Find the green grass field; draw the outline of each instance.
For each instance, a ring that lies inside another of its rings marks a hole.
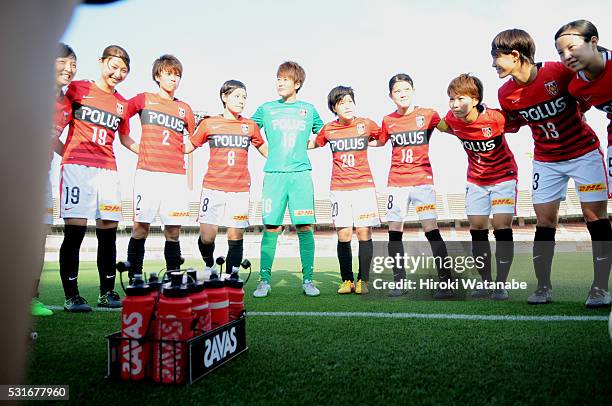
[[[321,292],[319,298],[307,298],[302,293],[298,259],[280,259],[275,262],[271,296],[262,300],[250,297],[258,279],[254,273],[246,288],[246,309],[255,313],[247,318],[247,342],[250,350],[190,387],[169,387],[144,383],[114,382],[106,379],[106,334],[120,330],[120,312],[95,312],[88,314],[68,314],[58,310],[53,317],[37,320],[38,340],[33,341],[27,380],[30,384],[70,384],[70,401],[86,404],[146,403],[153,404],[238,404],[371,403],[439,404],[458,403],[481,404],[609,404],[612,394],[612,347],[604,318],[610,310],[586,310],[583,305],[592,275],[589,254],[556,254],[553,277],[555,302],[545,306],[528,306],[525,300],[534,288],[530,256],[517,256],[510,276],[531,282],[528,291],[511,291],[511,301],[467,300],[436,302],[426,299],[426,293],[390,299],[376,292],[368,296],[340,296],[335,293],[339,279],[336,259],[317,259],[315,279]],[[297,316],[268,316],[256,312],[363,312],[549,316],[554,315],[599,316],[599,320],[575,321],[459,320],[455,319]],[[48,263],[41,284],[41,300],[48,305],[62,306],[63,298],[57,264]],[[82,296],[95,305],[98,282],[94,263],[82,263],[79,281]],[[164,265],[160,262],[147,262],[145,269],[155,271]],[[200,266],[198,261],[188,262],[184,266]]]

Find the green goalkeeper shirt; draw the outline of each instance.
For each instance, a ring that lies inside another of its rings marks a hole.
[[[287,103],[280,99],[263,104],[259,107],[252,117],[259,127],[264,129],[268,144],[268,157],[263,172],[296,172],[311,170],[311,165],[307,153],[307,146],[311,133],[318,133],[322,127],[323,123],[315,107],[309,103],[301,101]]]

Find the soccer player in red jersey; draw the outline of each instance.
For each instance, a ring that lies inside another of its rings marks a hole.
[[[49,166],[53,158],[53,151],[61,154],[62,143],[59,138],[63,131],[70,121],[71,115],[71,106],[68,102],[63,91],[63,87],[68,86],[76,74],[77,68],[77,64],[76,55],[72,48],[64,43],[60,43],[59,48],[55,62],[55,81],[56,95],[54,119],[52,132],[51,149],[49,157]],[[34,285],[34,295],[31,304],[31,315],[40,317],[49,316],[53,314],[52,310],[48,309],[44,305],[38,298],[39,294],[38,289],[40,279],[36,279]],[[53,223],[53,207],[52,186],[50,178],[48,175],[46,192],[44,222],[47,226],[47,231],[44,235],[48,234],[49,228]]]
[[[402,243],[403,225],[410,204],[412,203],[419,219],[426,237],[430,243],[437,267],[440,281],[448,281],[451,275],[450,270],[443,265],[448,256],[446,246],[439,232],[435,208],[436,198],[433,182],[433,174],[429,158],[429,141],[434,130],[441,120],[438,114],[434,109],[420,107],[413,104],[414,86],[412,78],[406,74],[401,73],[393,76],[389,81],[389,95],[397,110],[383,118],[378,145],[383,145],[390,140],[392,145],[392,159],[388,179],[387,218],[389,229],[389,243],[388,248],[390,257],[403,256],[404,252]],[[439,288],[434,295],[434,299],[445,299],[455,297],[451,289]],[[406,277],[405,269],[394,267],[394,278],[396,282]],[[389,296],[399,296],[405,292],[399,289],[389,290]]]
[[[126,51],[116,44],[105,48],[99,60],[102,75],[95,81],[74,81],[69,85],[66,97],[72,106],[72,117],[63,151],[60,191],[60,213],[65,222],[64,237],[60,250],[60,273],[66,299],[63,308],[70,312],[89,312],[91,308],[79,294],[77,282],[79,263],[79,250],[86,231],[88,219],[96,219],[96,234],[98,242],[97,263],[100,281],[100,293],[97,306],[114,308],[122,306],[119,296],[114,290],[116,253],[116,233],[118,222],[121,218],[121,200],[114,153],[112,145],[116,133],[129,135],[129,122],[127,116],[128,103],[114,88],[126,78],[129,71],[130,60]],[[122,144],[129,146],[134,142],[125,137],[121,137]]]
[[[612,190],[612,58],[612,52],[598,45],[599,35],[596,27],[590,22],[586,20],[577,20],[569,23],[560,28],[555,35],[555,45],[562,61],[565,66],[576,73],[569,84],[568,92],[580,102],[589,106],[593,106],[607,114],[610,123],[607,128],[607,145],[608,191]],[[609,306],[611,301],[608,285],[609,275],[604,281],[603,274],[598,285],[592,287],[590,306]],[[605,241],[600,249],[604,250],[606,256],[610,256],[610,241]]]
[[[245,84],[236,80],[228,80],[221,87],[220,96],[224,109],[222,115],[206,118],[200,123],[185,147],[185,152],[188,153],[208,142],[210,149],[210,157],[207,171],[204,177],[199,209],[200,236],[198,240],[198,246],[206,266],[206,273],[211,272],[215,265],[213,254],[215,246],[214,242],[220,225],[227,227],[228,249],[226,260],[226,273],[230,274],[234,269],[239,269],[243,254],[243,242],[244,230],[248,226],[250,179],[248,168],[248,149],[251,144],[266,158],[268,149],[255,122],[241,115],[246,105],[247,94]]]
[[[482,103],[483,93],[483,83],[475,76],[463,74],[451,80],[447,90],[450,109],[438,128],[454,134],[460,141],[467,155],[468,163],[466,194],[466,211],[470,225],[470,233],[472,237],[472,252],[475,258],[481,258],[485,266],[478,271],[484,281],[491,281],[491,249],[488,237],[489,231],[489,215],[493,215],[492,223],[497,244],[496,257],[497,274],[495,283],[505,283],[514,257],[512,222],[515,211],[517,192],[517,165],[505,139],[506,119],[501,111],[484,107]],[[487,289],[475,289],[470,296],[480,298],[489,297],[494,300],[508,300],[507,289],[498,287],[491,292]]]
[[[532,305],[552,302],[551,268],[554,251],[555,234],[560,201],[565,199],[568,179],[574,179],[582,210],[592,241],[610,241],[612,232],[607,215],[607,174],[598,140],[594,132],[585,122],[579,104],[568,92],[568,86],[575,74],[559,62],[534,63],[535,43],[528,33],[519,29],[511,29],[498,33],[492,42],[493,65],[500,78],[512,77],[498,90],[499,104],[508,115],[530,126],[534,140],[533,183],[532,197],[537,220],[533,254],[533,261],[538,284],[536,291],[527,300]],[[594,274],[593,288],[607,286],[610,268],[609,256],[601,248],[600,244],[593,244]],[[587,307],[598,307],[598,290],[591,289],[586,302]]]
[[[353,88],[338,85],[328,93],[328,107],[338,119],[324,125],[314,141],[309,141],[309,148],[321,147],[329,143],[332,152],[333,162],[330,191],[332,218],[338,234],[337,251],[342,282],[338,290],[338,294],[368,294],[369,271],[373,255],[373,247],[371,227],[380,226],[374,183],[368,161],[367,150],[370,139],[379,139],[380,127],[372,119],[355,117],[355,100]],[[351,242],[354,225],[359,243],[359,269],[355,285],[352,267],[352,259]]]
[[[142,128],[140,143],[133,148],[138,150],[138,160],[134,186],[133,204],[134,210],[134,225],[128,247],[128,261],[130,265],[130,277],[142,273],[145,245],[151,223],[158,214],[163,224],[165,239],[164,254],[167,270],[180,269],[181,257],[179,238],[181,226],[189,219],[186,170],[184,163],[184,149],[183,132],[193,134],[195,125],[193,112],[188,104],[173,97],[179,86],[183,72],[183,66],[177,58],[171,55],[163,55],[154,61],[152,69],[152,78],[160,88],[158,93],[141,93],[129,100],[127,118],[139,114]]]

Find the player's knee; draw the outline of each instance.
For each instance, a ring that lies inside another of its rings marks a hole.
[[[304,232],[305,231],[310,231],[312,229],[311,225],[299,225],[295,227],[298,229],[296,230]]]
[[[131,237],[135,239],[146,239],[148,236],[149,231],[149,227],[148,224],[138,223],[134,223],[133,229],[132,230]]]
[[[164,230],[164,234],[167,241],[175,241],[175,242],[179,240],[180,231],[180,227],[165,227]]]

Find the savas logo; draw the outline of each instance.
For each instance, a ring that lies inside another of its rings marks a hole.
[[[224,331],[211,338],[206,340],[205,344],[204,363],[205,367],[211,367],[216,362],[220,361],[236,351],[237,347],[237,341],[235,332],[236,328],[232,327],[229,331]]]

